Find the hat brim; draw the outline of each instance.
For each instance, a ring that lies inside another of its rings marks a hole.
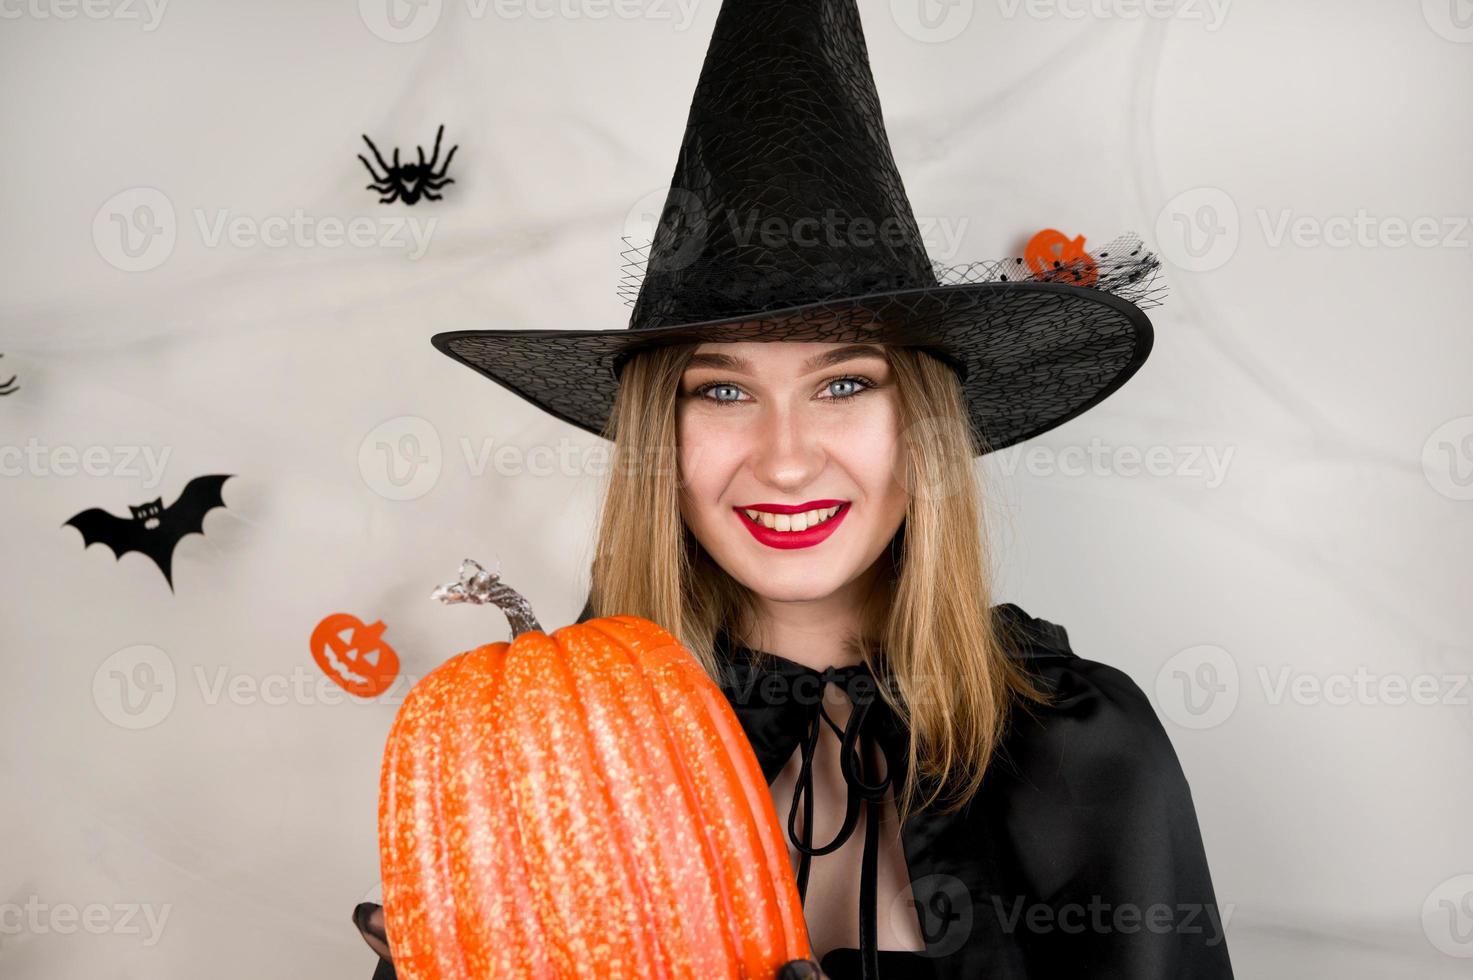
[[[637,350],[676,343],[767,341],[888,343],[929,349],[957,367],[973,426],[983,439],[984,452],[1002,449],[1044,433],[1084,413],[1120,388],[1148,358],[1154,339],[1151,321],[1135,303],[1100,289],[1046,281],[1009,281],[953,285],[870,294],[702,322],[634,330],[455,330],[432,335],[435,348],[561,420],[602,438],[614,401],[619,363]]]

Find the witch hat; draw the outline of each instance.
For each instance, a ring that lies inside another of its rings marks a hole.
[[[562,420],[606,439],[620,370],[631,354],[649,346],[691,342],[781,341],[876,342],[925,348],[956,370],[982,452],[998,450],[1051,429],[1086,411],[1124,384],[1148,357],[1154,336],[1144,308],[1157,303],[1160,261],[1131,235],[1117,239],[1081,263],[1057,260],[1038,274],[1021,256],[945,267],[929,259],[888,141],[855,0],[724,0],[693,97],[669,192],[642,272],[630,277],[634,308],[626,330],[457,330],[434,334],[433,346]]]

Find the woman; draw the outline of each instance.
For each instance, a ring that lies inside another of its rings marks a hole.
[[[626,366],[615,407],[621,449],[633,460],[657,458],[660,446],[679,445],[678,466],[614,466],[606,495],[592,593],[580,619],[636,608],[674,629],[724,688],[769,778],[776,814],[788,829],[795,874],[810,866],[803,904],[816,957],[832,980],[861,976],[858,906],[867,873],[874,877],[879,976],[1230,978],[1231,970],[1189,790],[1171,745],[1144,694],[1124,672],[1072,654],[1063,630],[1008,604],[992,606],[966,410],[949,367],[922,351],[875,345],[752,342],[670,346],[637,356]],[[841,772],[842,733],[859,713],[833,686],[868,705],[858,731],[854,782]],[[788,505],[819,511],[820,521],[804,531],[764,516],[759,530],[750,516]],[[887,781],[880,811],[864,805],[846,830],[845,817],[860,788],[909,771],[921,777]],[[890,684],[855,682],[884,675]]]
[[[1190,792],[1170,741],[1141,689],[1119,669],[1074,655],[1062,628],[992,599],[975,457],[1053,429],[1117,391],[1148,357],[1157,262],[1135,242],[1083,254],[1077,242],[1031,272],[1023,257],[946,270],[929,261],[888,144],[854,0],[726,0],[715,24],[664,213],[642,274],[629,330],[465,330],[435,335],[435,347],[559,418],[615,443],[585,619],[623,612],[648,617],[678,636],[722,686],[760,760],[787,835],[815,956],[830,977],[1225,979],[1233,976]],[[354,915],[368,938],[379,909],[365,904]]]

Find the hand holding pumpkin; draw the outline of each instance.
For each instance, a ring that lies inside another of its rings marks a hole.
[[[435,590],[442,602],[496,603],[507,615],[514,637],[454,656],[420,681],[407,695],[388,736],[380,787],[379,835],[386,935],[393,935],[396,972],[407,980],[468,980],[488,976],[522,976],[548,964],[559,977],[669,975],[771,979],[783,965],[812,955],[796,884],[760,766],[725,696],[674,637],[655,623],[635,616],[609,616],[543,633],[524,598],[468,559],[458,581]]]
[[[363,902],[356,906],[353,913],[353,921],[366,943],[383,959],[393,962],[384,924],[382,904]]]

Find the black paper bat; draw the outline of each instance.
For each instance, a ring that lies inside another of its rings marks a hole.
[[[138,551],[151,558],[164,574],[172,593],[172,555],[179,541],[189,533],[203,533],[203,518],[212,509],[225,506],[220,487],[233,475],[204,475],[190,480],[174,503],[167,507],[162,506],[161,497],[137,506],[129,506],[131,517],[119,517],[99,508],[91,508],[74,515],[61,526],[74,526],[83,534],[85,548],[99,541],[112,549],[119,560],[127,552]]]

